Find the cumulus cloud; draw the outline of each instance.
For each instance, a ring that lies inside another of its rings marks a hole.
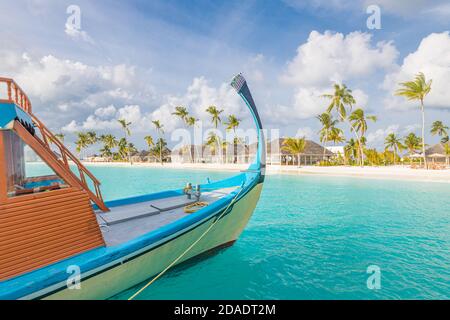
[[[280,106],[273,110],[267,112],[270,117],[283,121],[283,119],[306,119],[316,116],[325,111],[329,103],[322,95],[330,92],[332,83],[345,83],[357,80],[372,75],[380,70],[391,70],[398,55],[398,51],[391,42],[379,42],[372,45],[372,39],[370,34],[359,32],[352,32],[347,35],[327,31],[323,33],[312,31],[306,42],[300,45],[294,58],[288,62],[285,72],[281,75],[281,82],[292,87],[294,92],[291,106]],[[368,96],[361,88],[354,88],[353,94],[357,102],[356,107],[365,108],[368,103]]]
[[[379,42],[373,47],[371,43],[371,35],[367,33],[355,32],[350,33],[346,36],[341,33],[334,33],[327,31],[322,34],[316,31],[312,31],[309,36],[308,41],[298,47],[296,56],[288,63],[286,73],[282,76],[282,80],[287,83],[300,86],[314,86],[316,87],[329,85],[332,82],[342,82],[351,79],[368,75],[380,68],[386,69],[392,67],[399,53],[391,42]]]
[[[367,136],[367,142],[370,144],[375,144],[375,145],[383,142],[388,134],[394,133],[398,133],[400,126],[397,124],[393,124],[395,125],[390,125],[387,127],[383,129],[379,129],[374,132],[369,133]]]
[[[27,93],[32,101],[35,112],[39,115],[44,115],[47,123],[54,127],[73,120],[86,119],[89,115],[102,116],[113,113],[111,106],[137,105],[154,102],[154,91],[147,81],[142,81],[134,66],[121,64],[117,65],[105,65],[95,66],[76,61],[65,59],[60,59],[52,55],[47,55],[40,58],[35,58],[26,53],[21,54],[11,51],[3,50],[0,54],[1,63],[0,74],[6,74],[15,79]]]
[[[216,88],[210,85],[208,81],[202,77],[194,78],[184,94],[179,96],[173,95],[166,96],[163,103],[158,107],[153,110],[149,110],[143,111],[140,105],[127,105],[121,108],[117,108],[113,105],[98,108],[83,121],[71,121],[62,129],[67,132],[73,132],[89,130],[114,130],[119,128],[117,119],[125,119],[132,123],[131,129],[135,132],[147,132],[153,129],[151,122],[153,120],[160,120],[163,125],[166,132],[170,132],[183,126],[180,120],[172,114],[177,106],[185,106],[191,114],[198,119],[203,121],[203,127],[212,127],[209,115],[205,111],[208,106],[213,105],[225,110],[223,118],[228,114],[234,114],[243,120],[249,116],[244,107],[243,109],[240,99],[233,90],[225,83]]]
[[[442,33],[433,33],[424,38],[415,52],[410,54],[404,58],[402,65],[397,68],[397,70],[386,75],[383,85],[383,88],[389,91],[389,95],[386,99],[386,107],[392,109],[405,109],[417,107],[417,102],[408,102],[403,98],[394,96],[394,92],[398,87],[398,83],[412,80],[417,73],[423,72],[427,79],[433,79],[431,92],[426,98],[426,103],[428,107],[443,109],[450,109],[450,91],[448,87],[450,80],[450,33],[447,31]]]

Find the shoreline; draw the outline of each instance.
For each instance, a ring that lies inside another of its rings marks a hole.
[[[360,178],[364,179],[397,180],[423,182],[429,182],[450,183],[450,169],[442,170],[435,170],[413,169],[406,166],[371,167],[367,166],[363,168],[359,167],[341,166],[320,167],[316,166],[306,166],[298,167],[290,166],[268,165],[266,171],[266,175],[296,175],[319,176]],[[128,162],[82,162],[87,166],[118,167],[164,168],[181,170],[187,169],[228,172],[239,172],[247,169],[248,164],[240,164],[182,163],[168,163],[163,166],[158,163],[135,163],[131,166]]]

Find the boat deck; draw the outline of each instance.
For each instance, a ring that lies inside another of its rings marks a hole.
[[[134,204],[115,207],[111,208],[111,211],[106,213],[96,212],[97,220],[100,226],[105,242],[106,246],[116,246],[176,221],[189,215],[184,212],[184,206],[196,202],[195,198],[188,200],[187,196],[183,195]],[[235,190],[237,187],[219,189],[209,192],[202,193],[199,201],[203,201],[211,204]]]

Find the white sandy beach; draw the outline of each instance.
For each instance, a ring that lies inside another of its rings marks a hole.
[[[407,166],[369,167],[359,167],[341,166],[329,167],[307,166],[298,167],[294,166],[284,166],[268,165],[266,171],[267,175],[278,174],[317,175],[330,176],[336,176],[362,178],[405,180],[450,183],[450,169],[444,170],[434,170],[412,169]],[[179,169],[191,169],[215,171],[239,171],[244,170],[249,166],[246,164],[229,164],[177,163],[168,163],[163,166],[164,168]],[[120,163],[116,162],[112,163],[98,162],[84,162],[85,165],[92,166],[118,166],[129,167],[130,163]],[[161,168],[161,165],[157,163],[134,163],[133,166],[138,167],[144,167]]]

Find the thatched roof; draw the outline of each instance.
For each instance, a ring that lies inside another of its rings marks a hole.
[[[319,144],[315,142],[310,140],[306,140],[306,144],[305,149],[302,155],[323,155],[325,149],[325,155],[328,156],[334,156],[335,154],[327,149],[326,149]],[[272,146],[279,146],[280,153],[284,155],[289,155],[289,152],[283,150],[283,144],[286,139],[287,138],[281,138],[277,139],[267,143],[267,153],[271,153],[271,150]]]
[[[425,154],[428,156],[435,154],[445,155],[444,146],[446,144],[439,143],[437,144],[432,146],[427,149],[426,148]],[[448,145],[450,142],[447,142]]]

